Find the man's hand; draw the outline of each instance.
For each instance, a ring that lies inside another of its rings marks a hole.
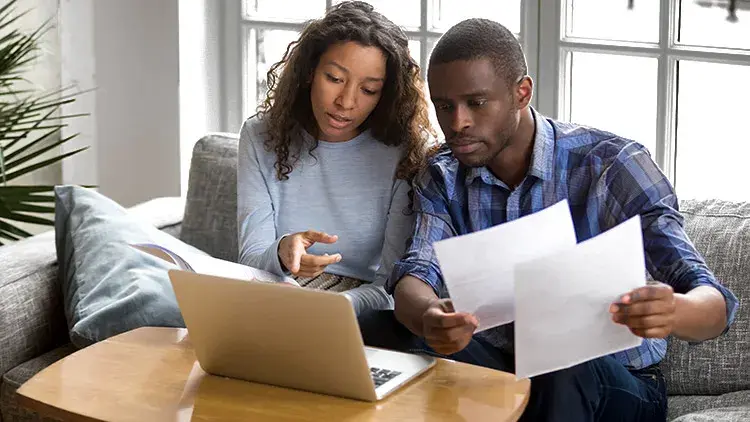
[[[627,326],[633,334],[645,338],[664,338],[670,335],[674,329],[675,321],[676,301],[672,287],[663,283],[654,283],[634,290],[622,296],[621,301],[610,306],[613,321]]]
[[[437,299],[432,302],[422,316],[423,332],[426,343],[437,352],[445,355],[449,355],[457,352],[465,348],[470,341],[474,332],[478,326],[478,320],[473,315],[465,313],[456,313],[450,299]]]
[[[322,273],[328,265],[335,263],[340,262],[342,258],[340,254],[319,256],[306,253],[308,248],[317,242],[331,244],[337,241],[337,236],[313,230],[307,230],[309,231],[296,233],[283,238],[279,244],[278,251],[278,256],[283,266],[296,276],[309,277],[314,277]]]

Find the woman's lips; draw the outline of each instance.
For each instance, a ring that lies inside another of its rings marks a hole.
[[[335,128],[339,129],[343,129],[351,124],[352,120],[347,118],[343,116],[338,115],[329,113],[326,113],[328,120],[329,125]]]

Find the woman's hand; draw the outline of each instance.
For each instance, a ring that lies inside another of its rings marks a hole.
[[[314,277],[321,274],[329,264],[340,262],[342,258],[340,254],[319,256],[306,253],[308,248],[317,242],[329,244],[333,244],[338,240],[337,236],[313,230],[309,230],[304,232],[300,232],[284,237],[279,244],[278,252],[278,256],[283,266],[295,276],[310,277]]]

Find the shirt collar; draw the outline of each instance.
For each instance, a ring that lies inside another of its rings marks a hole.
[[[530,107],[531,112],[535,122],[535,133],[531,164],[527,174],[546,181],[552,179],[554,174],[554,154],[555,135],[554,130],[550,122]],[[494,176],[488,168],[484,167],[478,167],[468,168],[466,174],[465,183],[468,187],[475,179],[480,178],[484,183],[492,185],[493,184],[508,188],[507,185]]]

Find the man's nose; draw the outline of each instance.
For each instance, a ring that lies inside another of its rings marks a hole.
[[[453,132],[458,133],[462,132],[469,128],[473,125],[473,120],[470,112],[467,107],[463,105],[459,105],[455,107],[451,117],[451,128]]]

